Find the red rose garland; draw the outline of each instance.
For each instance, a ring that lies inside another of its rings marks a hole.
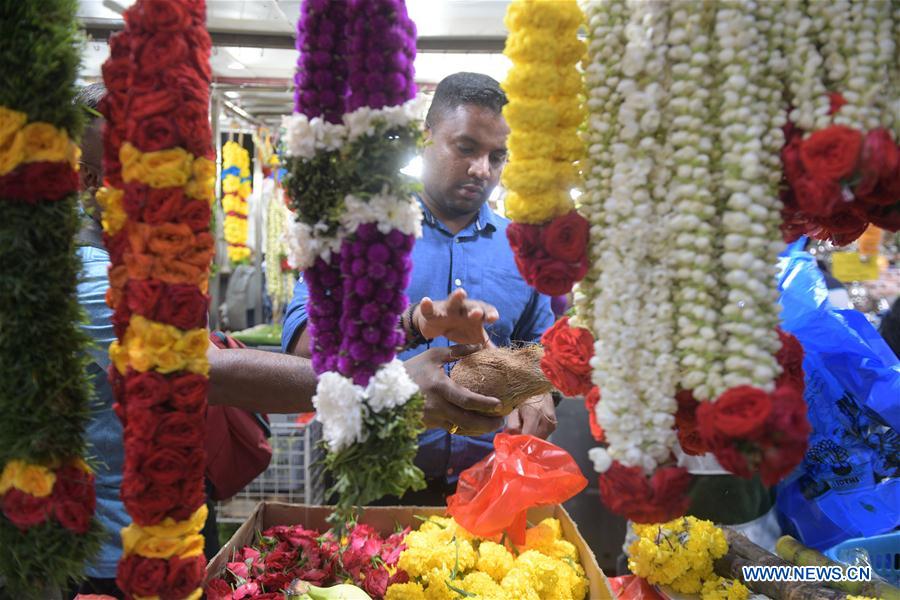
[[[111,55],[103,69],[108,94],[101,108],[108,120],[104,135],[107,188],[97,195],[103,209],[104,238],[111,257],[109,303],[114,309],[113,322],[118,339],[110,348],[112,363],[110,375],[117,401],[115,408],[124,425],[125,463],[121,495],[134,523],[122,531],[123,553],[116,583],[130,597],[199,598],[204,574],[203,539],[199,533],[206,518],[203,476],[205,469],[205,412],[208,381],[206,314],[209,306],[206,291],[214,241],[209,229],[214,167],[208,118],[210,40],[205,28],[205,6],[202,0],[140,0],[125,13],[126,31],[111,40]]]

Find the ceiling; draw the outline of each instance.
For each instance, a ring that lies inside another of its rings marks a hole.
[[[301,0],[207,0],[207,26],[215,43],[211,60],[214,74],[214,93],[238,111],[227,110],[229,119],[277,123],[282,115],[291,112],[293,99],[290,87],[298,55],[294,47],[294,37]],[[506,33],[502,20],[509,0],[407,0],[408,12],[417,25],[419,51],[415,62],[416,78],[422,88],[431,87],[444,77],[457,71],[475,71],[485,73],[499,80],[504,78],[511,63],[501,53]],[[81,75],[86,81],[100,78],[100,67],[108,56],[107,37],[123,27],[121,14],[135,0],[80,0],[78,14],[90,39],[86,47]]]

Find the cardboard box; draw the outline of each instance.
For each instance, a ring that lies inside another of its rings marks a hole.
[[[300,525],[322,531],[328,529],[327,518],[331,511],[330,507],[320,506],[295,505],[272,502],[260,502],[253,513],[207,566],[207,579],[211,579],[224,571],[234,552],[253,543],[256,533],[276,525]],[[529,511],[528,519],[533,523],[549,517],[558,518],[565,538],[576,546],[590,585],[589,600],[613,600],[612,592],[604,574],[598,565],[593,554],[580,534],[575,524],[561,505],[549,507],[540,507]],[[424,507],[399,506],[395,507],[368,507],[360,516],[359,522],[369,524],[382,532],[392,532],[398,525],[415,529],[422,523],[415,516],[445,515],[445,507]]]

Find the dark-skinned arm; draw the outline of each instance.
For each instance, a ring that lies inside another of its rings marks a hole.
[[[223,350],[210,344],[207,355],[210,365],[210,380],[209,403],[232,406],[259,413],[293,413],[314,411],[312,400],[316,387],[316,377],[309,360],[295,356],[250,349],[237,349]]]

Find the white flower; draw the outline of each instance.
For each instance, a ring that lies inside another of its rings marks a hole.
[[[338,452],[354,444],[365,440],[365,432],[363,426],[364,410],[364,390],[359,386],[353,384],[350,380],[335,372],[326,372],[320,376],[316,394],[313,398],[313,404],[316,410],[316,419],[323,424],[323,436],[332,452]]]
[[[363,136],[372,135],[380,125],[390,129],[405,127],[423,119],[424,108],[427,98],[423,95],[419,95],[401,105],[384,107],[380,109],[373,109],[369,107],[362,107],[343,116],[343,122],[346,129],[348,141],[353,141]]]
[[[304,159],[311,159],[315,154],[316,147],[315,138],[315,133],[306,115],[298,114],[283,117],[282,121],[282,125],[285,130],[285,138],[287,155],[293,157]]]
[[[402,362],[395,358],[389,363],[381,367],[371,379],[366,389],[367,404],[374,412],[378,413],[404,404],[418,391],[418,387],[410,378]]]
[[[340,231],[334,236],[325,235],[324,231],[328,227],[318,222],[314,228],[301,222],[293,221],[288,225],[285,235],[289,250],[288,255],[288,262],[294,269],[305,270],[314,264],[316,257],[320,256],[326,261],[330,259],[332,253],[339,252],[343,236]]]
[[[383,190],[381,194],[374,195],[367,199],[362,199],[353,195],[346,196],[344,200],[345,209],[341,216],[341,225],[347,233],[354,233],[361,224],[368,223],[376,223],[380,232],[386,234],[395,229],[406,235],[421,237],[421,227],[422,213],[418,202],[412,197],[396,197]]]
[[[606,450],[600,447],[596,447],[589,450],[588,455],[594,465],[594,470],[599,473],[604,473],[612,466],[612,459]]]

